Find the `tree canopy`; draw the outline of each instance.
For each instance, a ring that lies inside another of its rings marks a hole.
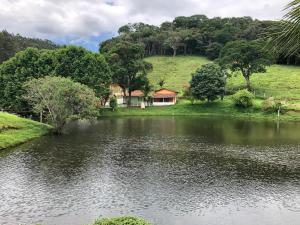
[[[218,61],[221,65],[232,70],[233,71],[237,71],[241,72],[246,81],[247,88],[250,92],[251,88],[250,78],[253,73],[261,73],[266,72],[266,66],[270,65],[272,61],[272,57],[271,56],[264,47],[264,43],[257,41],[236,40],[238,41],[228,42],[221,51]]]
[[[126,97],[127,92],[129,97],[128,105],[132,104],[131,103],[131,92],[138,89],[148,92],[149,87],[149,83],[148,79],[146,75],[148,71],[152,69],[152,65],[148,63],[143,60],[144,54],[144,50],[142,45],[133,43],[126,41],[120,40],[122,41],[115,41],[113,45],[110,46],[110,48],[101,48],[101,52],[105,55],[110,66],[112,73],[112,78],[113,82],[117,83],[122,89]]]
[[[281,23],[277,21],[262,21],[248,17],[243,17],[223,18],[219,17],[209,18],[204,15],[196,15],[188,17],[182,16],[176,17],[172,22],[164,22],[159,26],[155,26],[143,23],[128,24],[120,27],[118,36],[101,43],[101,48],[107,49],[115,42],[120,40],[143,45],[145,56],[160,55],[174,55],[189,54],[205,56],[215,60],[218,57],[221,50],[228,42],[239,40],[260,40],[267,41],[269,37],[267,34],[271,29]],[[292,64],[300,64],[300,56],[294,55],[287,57],[282,54],[277,54],[275,59],[277,63]]]
[[[24,99],[30,103],[33,107],[34,112],[41,114],[41,117],[45,117],[47,121],[54,126],[56,133],[60,133],[68,119],[86,119],[97,116],[97,104],[99,104],[99,99],[96,98],[94,91],[86,86],[76,82],[74,82],[69,78],[50,76],[31,80],[26,82],[23,86],[25,90]]]
[[[105,59],[102,55],[90,52],[81,47],[69,46],[53,50],[39,50],[35,48],[28,48],[25,50],[18,53],[0,66],[0,108],[10,111],[21,113],[26,113],[30,112],[30,108],[27,103],[22,97],[24,90],[22,87],[25,82],[33,78],[38,78],[50,75],[56,75],[64,77],[69,77],[76,81],[86,85],[93,89],[96,93],[98,97],[105,98],[109,95],[109,86],[111,82],[111,75],[109,67]]]

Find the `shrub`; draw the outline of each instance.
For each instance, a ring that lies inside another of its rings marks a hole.
[[[267,113],[277,113],[278,111],[278,109],[281,113],[285,113],[287,110],[287,106],[285,101],[277,100],[272,97],[270,97],[262,103],[262,110]]]
[[[116,97],[111,97],[113,98],[110,98],[109,104],[113,111],[115,111],[115,110],[117,107],[117,101]]]
[[[151,225],[151,224],[147,222],[142,219],[134,217],[119,217],[115,218],[110,218],[112,219],[106,218],[100,219],[96,221],[93,225]]]
[[[232,96],[233,101],[235,106],[244,108],[248,108],[252,106],[253,104],[253,100],[255,97],[252,93],[245,89],[246,90],[241,90],[236,93]]]

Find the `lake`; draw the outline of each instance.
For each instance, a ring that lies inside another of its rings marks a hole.
[[[46,136],[15,148],[0,152],[0,224],[7,225],[41,223],[47,225],[80,225],[92,223],[97,217],[106,216],[133,215],[142,217],[157,225],[280,225],[300,225],[300,123],[260,122],[219,118],[179,117],[126,117],[124,118],[106,118],[93,123],[83,122],[72,123],[67,127],[65,136]]]

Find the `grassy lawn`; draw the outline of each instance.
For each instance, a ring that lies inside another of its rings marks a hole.
[[[286,98],[291,99],[296,99],[300,100],[300,67],[295,66],[273,65],[267,68],[267,73],[255,74],[251,76],[251,82],[257,96],[264,97],[276,97],[286,99]],[[241,74],[237,74],[228,79],[227,84],[227,89],[240,89],[244,87],[245,81]]]
[[[2,149],[23,143],[34,138],[39,137],[48,133],[51,128],[50,126],[16,116],[11,114],[0,112],[0,149]]]
[[[113,112],[109,109],[103,109],[102,114],[104,116],[110,117],[129,116],[205,116],[222,116],[238,118],[255,119],[278,120],[277,114],[267,114],[261,111],[261,106],[262,100],[256,99],[252,108],[248,109],[241,109],[234,106],[232,102],[230,97],[226,97],[223,101],[219,100],[215,102],[211,103],[196,102],[193,106],[189,101],[185,100],[181,100],[177,104],[173,106],[157,107],[147,107],[146,109],[134,108],[118,108],[117,111]],[[293,121],[300,121],[300,113],[289,112],[284,115],[280,115],[280,120]]]
[[[188,85],[193,73],[202,65],[208,63],[209,61],[206,57],[190,56],[178,56],[174,57],[162,56],[156,56],[152,57],[149,57],[145,60],[153,64],[153,71],[149,75],[149,79],[152,85],[157,89],[159,88],[158,82],[162,79],[165,79],[165,87],[179,92],[183,90],[186,85]]]

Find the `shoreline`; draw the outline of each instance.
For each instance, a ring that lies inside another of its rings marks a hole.
[[[136,107],[128,108],[118,108],[114,112],[109,109],[101,109],[101,117],[107,117],[105,118],[114,117],[130,117],[134,116],[145,117],[151,116],[155,117],[172,116],[179,116],[186,117],[190,116],[195,117],[216,117],[220,118],[222,117],[226,118],[251,120],[270,121],[296,122],[300,122],[300,113],[295,111],[291,108],[286,114],[282,114],[278,117],[277,113],[266,113],[261,110],[260,106],[261,102],[260,100],[256,100],[254,105],[252,108],[246,109],[237,108],[233,105],[229,99],[222,101],[221,100],[211,103],[199,103],[191,104],[186,101],[182,101],[174,106],[154,107],[152,106],[145,109],[141,109]]]
[[[15,147],[19,145],[27,142],[39,137],[46,135],[51,131],[52,127],[49,125],[37,122],[29,119],[25,119],[12,114],[7,113],[3,112],[0,112],[0,151],[8,148]]]

